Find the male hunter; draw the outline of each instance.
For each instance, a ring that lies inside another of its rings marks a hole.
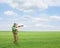
[[[14,39],[14,43],[17,43],[18,41],[18,29],[19,27],[23,27],[23,25],[18,26],[15,22],[12,27],[12,30]]]

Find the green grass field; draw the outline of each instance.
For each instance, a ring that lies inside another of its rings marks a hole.
[[[18,44],[14,44],[13,41],[13,37],[12,32],[7,32],[3,31],[5,32],[0,32],[0,48],[60,48],[60,32],[19,32],[18,37],[19,35],[19,39]]]

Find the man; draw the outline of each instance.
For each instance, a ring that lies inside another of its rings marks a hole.
[[[12,27],[12,30],[14,39],[14,43],[17,43],[18,41],[18,29],[19,27],[23,27],[23,25],[18,26],[15,22]]]

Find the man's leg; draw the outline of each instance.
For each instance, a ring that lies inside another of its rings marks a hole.
[[[14,35],[14,42],[17,43],[18,41],[18,36],[16,32]]]

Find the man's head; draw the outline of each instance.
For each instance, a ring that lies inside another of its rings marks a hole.
[[[13,26],[17,26],[17,23],[14,23]]]

